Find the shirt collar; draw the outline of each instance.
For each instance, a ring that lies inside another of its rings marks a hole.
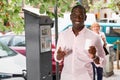
[[[78,33],[80,34],[85,33],[86,29],[87,29],[86,26]]]
[[[86,25],[79,33],[80,34],[84,34],[87,28],[86,29]],[[72,32],[74,32],[72,30],[72,26],[69,30]]]

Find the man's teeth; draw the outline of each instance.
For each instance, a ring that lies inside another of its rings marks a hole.
[[[79,24],[81,22],[75,22],[75,24]]]

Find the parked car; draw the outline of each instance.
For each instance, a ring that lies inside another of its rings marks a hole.
[[[8,47],[8,46],[5,45],[0,42],[0,80],[5,79],[11,78],[14,77],[21,77],[26,78],[25,74],[26,75],[25,73],[24,75],[24,71],[26,71],[26,57],[22,55],[21,54],[16,52]],[[11,80],[13,79],[8,79]]]
[[[4,44],[8,46],[12,49],[24,55],[26,55],[25,44],[25,36],[23,35],[5,35],[0,37],[0,42],[2,42]]]
[[[20,53],[25,56],[26,56],[26,52],[25,39],[25,35],[16,35],[12,34],[14,35],[5,35],[0,37],[0,42],[1,42],[6,45],[8,46],[15,51]],[[55,45],[53,44],[51,44],[52,48],[52,72],[54,76],[56,73],[56,63],[53,56],[54,56],[55,49]],[[61,62],[59,65],[60,66],[59,69],[60,67],[60,72],[61,72],[63,64]]]

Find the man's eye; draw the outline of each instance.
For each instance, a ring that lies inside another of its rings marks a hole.
[[[82,18],[85,16],[81,15],[78,17]]]
[[[84,18],[84,16],[73,16],[73,18]]]
[[[72,16],[75,18],[77,18],[77,16]]]

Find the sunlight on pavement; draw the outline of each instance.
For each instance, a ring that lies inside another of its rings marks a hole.
[[[112,76],[108,77],[104,77],[103,80],[120,80],[120,68],[119,70],[115,69],[114,69],[114,74]]]
[[[108,77],[104,77],[103,80],[120,80],[120,69],[117,69],[117,64],[115,60],[114,63],[114,74],[112,76]],[[120,63],[119,66],[120,68]],[[120,61],[119,60],[119,62],[120,62]]]

